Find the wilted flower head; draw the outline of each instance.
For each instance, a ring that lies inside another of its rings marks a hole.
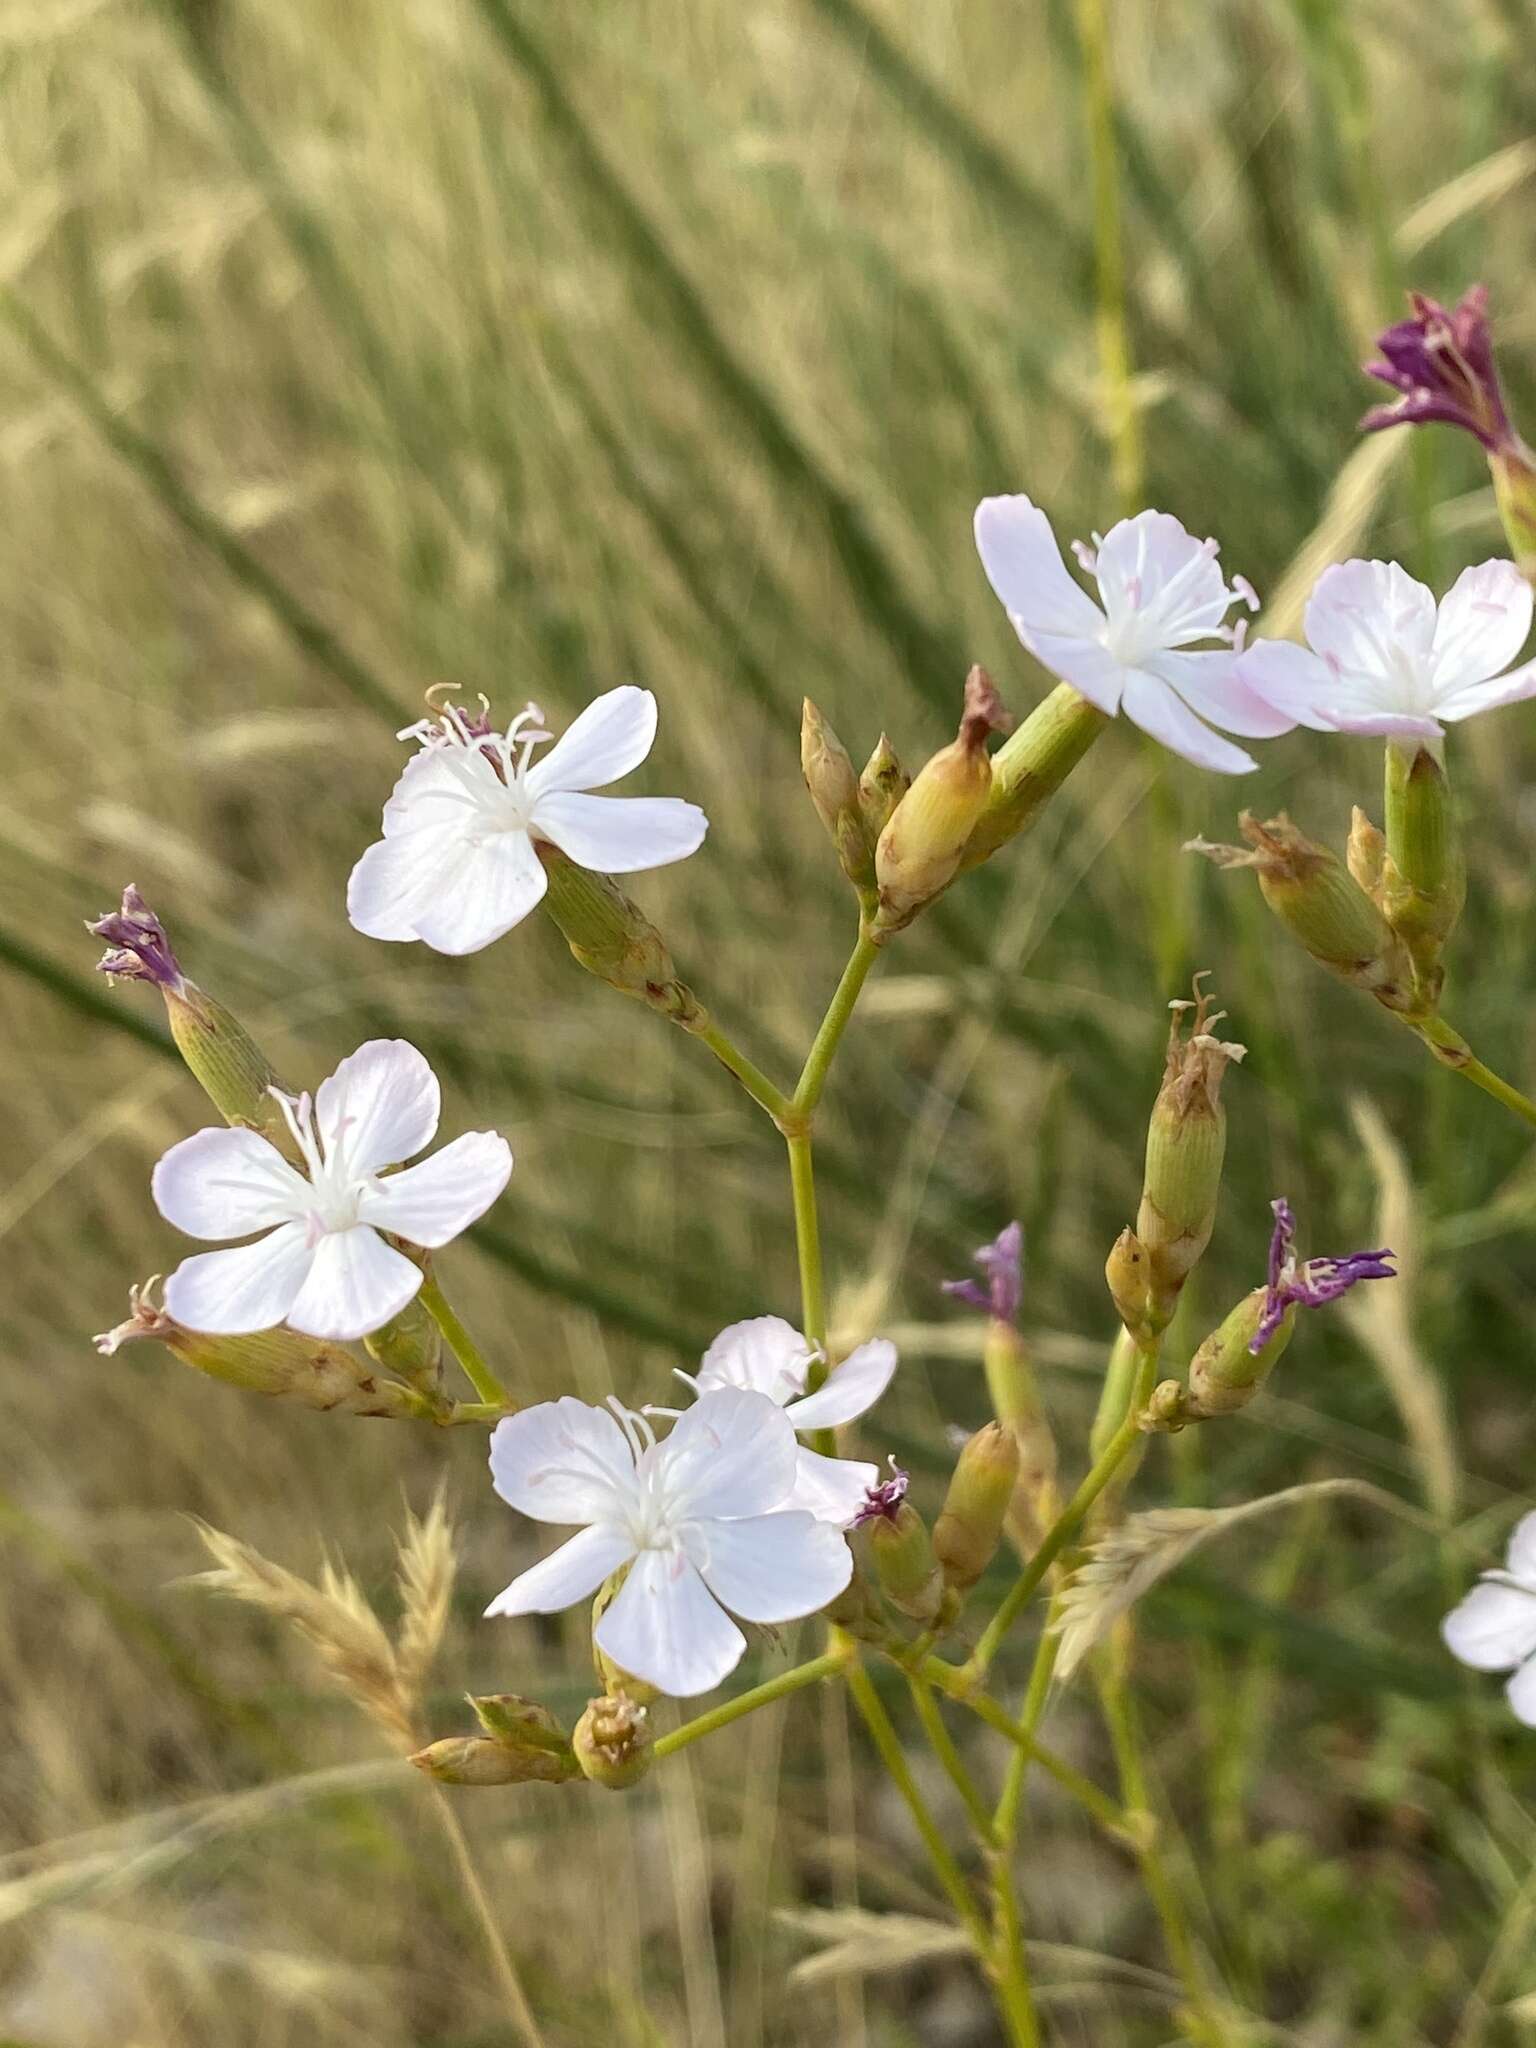
[[[677,798],[605,798],[588,793],[638,768],[651,751],[657,724],[656,700],[648,690],[626,685],[593,700],[540,761],[533,754],[551,738],[538,708],[530,704],[500,732],[450,706],[399,735],[417,740],[422,750],[408,763],[383,811],[383,838],[364,853],[348,881],[348,912],[353,925],[368,936],[390,941],[420,940],[446,954],[467,954],[488,945],[526,917],[544,895],[548,881],[535,845],[548,842],[580,866],[604,874],[630,873],[679,861],[698,849],[708,827],[702,810]]]
[[[490,1132],[466,1133],[417,1166],[384,1172],[426,1148],[436,1133],[440,1112],[439,1083],[420,1050],[402,1040],[373,1040],[343,1061],[312,1097],[276,1095],[303,1163],[300,1172],[262,1135],[248,1128],[207,1128],[172,1147],[155,1167],[151,1191],[163,1217],[193,1237],[217,1240],[264,1233],[255,1243],[187,1258],[165,1283],[165,1308],[174,1319],[193,1330],[236,1336],[287,1324],[311,1336],[347,1340],[375,1332],[403,1309],[422,1285],[421,1268],[386,1241],[383,1231],[428,1249],[445,1245],[484,1213],[503,1190],[513,1165],[506,1139]]]
[[[1479,1582],[1442,1623],[1442,1636],[1455,1657],[1473,1669],[1493,1672],[1512,1671],[1505,1693],[1517,1718],[1528,1726],[1536,1726],[1536,1513],[1528,1513],[1516,1525],[1510,1537],[1504,1569],[1484,1572]]]
[[[906,1498],[910,1484],[910,1474],[898,1466],[893,1455],[888,1458],[889,1477],[871,1484],[853,1522],[854,1527],[863,1527],[877,1520],[894,1520]]]
[[[1257,765],[1247,753],[1212,732],[1212,725],[1248,737],[1269,738],[1290,730],[1295,720],[1256,694],[1235,670],[1244,628],[1225,623],[1237,601],[1257,611],[1258,600],[1245,578],[1223,581],[1215,540],[1198,541],[1169,514],[1149,510],[1119,522],[1090,547],[1074,543],[1077,559],[1098,585],[1098,603],[1069,575],[1045,514],[1024,495],[985,498],[976,510],[975,534],[984,569],[1021,642],[1042,664],[1110,716],[1122,711],[1132,722],[1193,764],[1226,773],[1247,773]],[[1195,646],[1213,640],[1226,644],[1216,648]]]
[[[161,922],[145,902],[137,886],[129,884],[123,891],[121,908],[87,924],[88,931],[105,942],[109,949],[98,963],[98,971],[114,978],[151,980],[162,988],[178,990],[184,985],[181,970]]]
[[[941,1282],[944,1293],[990,1315],[998,1321],[1012,1323],[1018,1315],[1022,1297],[1023,1225],[1016,1220],[1006,1226],[992,1242],[981,1247],[973,1254],[973,1261],[985,1277],[983,1283],[969,1278]]]
[[[1488,288],[1480,284],[1471,287],[1452,311],[1420,292],[1409,293],[1414,316],[1390,326],[1377,339],[1380,356],[1364,365],[1365,373],[1394,388],[1401,395],[1368,411],[1360,423],[1363,430],[1372,431],[1401,424],[1444,422],[1471,432],[1490,454],[1519,446],[1503,402],[1487,319]]]
[[[1386,1248],[1336,1257],[1325,1256],[1299,1262],[1294,1257],[1295,1220],[1287,1200],[1278,1197],[1271,1205],[1275,1221],[1269,1253],[1267,1285],[1261,1318],[1248,1349],[1257,1355],[1272,1338],[1291,1305],[1318,1307],[1340,1298],[1360,1281],[1398,1277],[1390,1262],[1396,1255]]]

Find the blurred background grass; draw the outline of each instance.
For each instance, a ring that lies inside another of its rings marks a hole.
[[[979,494],[1027,488],[1070,535],[1117,511],[1081,50],[1068,6],[860,0],[623,0],[568,9],[525,1],[18,0],[0,12],[5,210],[0,236],[0,613],[9,677],[0,856],[7,1474],[0,1500],[0,2037],[12,2048],[489,2048],[512,2037],[416,1786],[272,1628],[174,1586],[197,1562],[190,1510],[308,1572],[327,1543],[386,1586],[395,1524],[446,1474],[467,1555],[436,1725],[459,1727],[464,1686],[581,1699],[579,1628],[475,1621],[531,1545],[484,1487],[480,1439],[305,1415],[199,1382],[149,1346],[103,1362],[88,1341],[180,1247],[147,1202],[150,1162],[206,1113],[139,991],[94,983],[81,923],[135,879],[172,926],[190,969],[256,1026],[286,1074],[310,1082],[370,1032],[408,1033],[446,1076],[450,1123],[505,1127],[519,1168],[482,1244],[450,1255],[445,1278],[519,1392],[653,1397],[723,1321],[796,1304],[779,1147],[696,1046],[580,975],[545,922],[465,963],[367,944],[347,928],[341,892],[401,756],[391,735],[438,680],[565,717],[599,689],[639,679],[662,700],[661,744],[642,785],[697,797],[714,821],[701,856],[637,886],[689,976],[756,1057],[785,1073],[803,1048],[851,939],[849,906],[797,777],[798,701],[813,694],[860,757],[885,727],[911,765],[948,736],[964,665],[984,658],[1019,711],[1044,688],[985,588],[968,534]],[[1313,1319],[1263,1408],[1149,1459],[1144,1497],[1225,1502],[1324,1471],[1366,1475],[1473,1527],[1455,1555],[1360,1508],[1234,1534],[1145,1605],[1137,1683],[1197,1934],[1267,2042],[1487,2045],[1536,2039],[1531,1743],[1488,1684],[1461,1685],[1432,1632],[1447,1591],[1494,1548],[1530,1477],[1533,1178],[1523,1133],[1273,939],[1254,894],[1178,855],[1246,801],[1340,841],[1351,801],[1375,801],[1375,749],[1294,736],[1242,788],[1190,772],[1117,726],[1037,828],[907,934],[873,985],[832,1082],[822,1143],[825,1224],[840,1327],[896,1329],[906,1368],[866,1446],[898,1451],[931,1497],[949,1423],[981,1416],[973,1336],[934,1292],[1012,1214],[1029,1229],[1028,1321],[1069,1460],[1082,1441],[1110,1328],[1100,1263],[1133,1203],[1168,999],[1209,966],[1251,1057],[1232,1081],[1228,1195],[1179,1334],[1190,1343],[1261,1270],[1271,1194],[1289,1193],[1317,1250],[1393,1235],[1408,1273],[1390,1312]],[[1486,277],[1517,412],[1532,397],[1532,11],[1527,0],[1141,0],[1112,10],[1115,163],[1146,497],[1207,532],[1292,622],[1303,564],[1366,548],[1438,580],[1502,546],[1477,452],[1441,435],[1354,442],[1363,351],[1410,281],[1447,295]],[[913,1958],[831,1989],[785,1979],[826,1937],[780,1913],[847,1903],[853,1828],[867,1907],[933,1906],[903,1815],[834,1715],[803,1699],[695,1750],[623,1802],[561,1791],[463,1794],[460,1808],[554,2044],[990,2043],[988,2007],[962,1963]],[[1177,2034],[1163,1957],[1128,1865],[1037,1790],[1023,1875],[1057,2042],[1150,2045]],[[1488,1060],[1530,1085],[1536,746],[1523,708],[1456,735],[1474,878],[1451,1011]],[[1053,1736],[1094,1771],[1106,1761],[1092,1712],[1069,1697]]]

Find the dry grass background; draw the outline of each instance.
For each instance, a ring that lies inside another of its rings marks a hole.
[[[984,490],[1026,488],[1078,533],[1112,518],[1077,41],[1061,1],[924,7],[907,0],[609,0],[569,9],[526,0],[12,0],[0,10],[0,633],[8,678],[0,836],[5,1472],[0,1498],[0,2039],[10,2048],[487,2048],[512,2036],[426,1794],[277,1627],[175,1583],[199,1565],[194,1513],[308,1575],[330,1545],[388,1608],[396,1527],[445,1480],[465,1553],[431,1713],[446,1732],[467,1685],[581,1698],[578,1630],[476,1621],[528,1544],[485,1487],[479,1438],[290,1413],[197,1380],[147,1346],[101,1361],[88,1340],[177,1249],[146,1199],[151,1160],[205,1113],[137,992],[93,985],[81,922],[136,879],[210,985],[307,1081],[378,1029],[415,1037],[446,1075],[451,1123],[505,1127],[519,1165],[488,1240],[448,1261],[450,1286],[519,1392],[657,1392],[723,1321],[795,1302],[779,1153],[697,1047],[577,973],[544,923],[465,963],[367,944],[346,927],[341,891],[400,756],[391,734],[439,679],[567,715],[597,689],[639,678],[662,699],[662,738],[644,786],[694,795],[715,821],[703,855],[638,887],[689,975],[758,1057],[783,1069],[805,1043],[848,943],[848,908],[797,780],[796,709],[809,691],[859,752],[885,727],[913,762],[942,740],[966,661],[985,658],[1017,708],[1041,690],[974,563],[968,513]],[[1345,1503],[1233,1530],[1144,1603],[1140,1695],[1195,1924],[1265,2043],[1487,2046],[1534,2038],[1532,1740],[1446,1665],[1432,1622],[1530,1485],[1533,1180],[1523,1137],[1277,945],[1251,897],[1176,855],[1191,830],[1227,831],[1236,794],[1114,731],[1038,828],[904,939],[874,986],[830,1091],[822,1179],[841,1324],[897,1326],[907,1364],[877,1433],[933,1488],[948,1424],[980,1415],[974,1355],[933,1285],[1014,1213],[1030,1230],[1029,1315],[1064,1444],[1080,1444],[1110,1326],[1097,1269],[1134,1200],[1165,1001],[1209,965],[1252,1054],[1234,1083],[1228,1200],[1183,1330],[1191,1342],[1259,1267],[1271,1193],[1287,1191],[1323,1250],[1370,1238],[1379,1208],[1412,1258],[1390,1309],[1313,1322],[1261,1414],[1178,1440],[1141,1481],[1145,1499],[1211,1505],[1324,1474],[1354,1475],[1474,1519],[1460,1551]],[[1368,545],[1439,579],[1500,543],[1474,450],[1351,438],[1366,392],[1354,366],[1403,285],[1490,280],[1517,401],[1532,392],[1532,12],[1525,0],[1141,0],[1112,11],[1131,320],[1151,498],[1205,531],[1293,618],[1299,567]],[[691,1751],[626,1800],[541,1787],[463,1795],[458,1809],[554,2045],[988,2043],[967,1967],[910,1921],[933,1906],[901,1814],[835,1717],[802,1699]],[[1127,1867],[1039,1791],[1023,1875],[1054,2041],[1116,2048],[1175,2036],[1163,1960]],[[1475,891],[1457,953],[1455,1015],[1491,1061],[1530,1080],[1536,742],[1521,709],[1457,738]],[[1337,838],[1377,774],[1370,747],[1302,735],[1269,748],[1247,799]],[[1056,1739],[1100,1769],[1093,1716],[1067,1698]],[[867,1923],[844,1916],[853,1826]]]

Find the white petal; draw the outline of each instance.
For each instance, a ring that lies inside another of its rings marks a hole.
[[[167,1313],[188,1328],[207,1333],[237,1335],[272,1329],[285,1321],[307,1275],[313,1258],[303,1223],[288,1223],[252,1245],[195,1255],[182,1263],[166,1282],[164,1297]]]
[[[525,784],[533,799],[558,791],[570,792],[597,789],[629,773],[647,758],[654,742],[657,723],[657,702],[650,691],[629,684],[607,692],[588,704],[556,742],[530,767]]]
[[[1536,1728],[1536,1657],[1523,1663],[1510,1678],[1506,1687],[1506,1696],[1513,1712],[1524,1725]]]
[[[505,934],[532,911],[545,894],[548,879],[527,835],[520,831],[502,831],[469,850],[449,888],[438,894],[417,920],[418,936],[436,951],[455,956],[476,952]]]
[[[594,1630],[595,1643],[622,1670],[672,1696],[687,1697],[713,1689],[734,1669],[747,1645],[744,1636],[712,1597],[695,1567],[681,1551],[646,1550],[637,1557],[622,1587]]]
[[[726,1386],[706,1393],[680,1417],[656,1454],[662,1473],[660,1484],[676,1519],[729,1519],[767,1513],[783,1504],[794,1483],[797,1446],[793,1429],[780,1409],[763,1394]]]
[[[1219,736],[1197,718],[1165,682],[1142,670],[1129,670],[1121,706],[1125,715],[1154,739],[1197,766],[1228,774],[1247,773],[1257,765],[1247,753]]]
[[[862,1345],[835,1367],[819,1389],[792,1404],[785,1410],[797,1432],[840,1426],[865,1413],[882,1396],[895,1372],[898,1360],[895,1346],[887,1340],[877,1339]]]
[[[505,1188],[512,1169],[512,1153],[506,1140],[495,1133],[466,1133],[423,1162],[377,1182],[364,1193],[359,1204],[360,1219],[423,1247],[436,1248],[446,1245],[488,1210]]]
[[[1435,718],[1428,715],[1383,710],[1351,714],[1340,711],[1335,714],[1333,722],[1336,732],[1352,736],[1399,738],[1415,737],[1432,739],[1443,737],[1444,729]]]
[[[292,1328],[314,1337],[344,1341],[366,1336],[390,1321],[413,1299],[422,1282],[422,1271],[370,1228],[362,1224],[347,1230],[324,1232],[314,1247],[309,1272],[285,1319]]]
[[[1241,658],[1228,649],[1156,653],[1148,656],[1141,665],[1170,686],[1199,717],[1222,730],[1245,737],[1271,738],[1292,730],[1298,719],[1266,699],[1248,683],[1239,666]]]
[[[238,1238],[295,1218],[311,1196],[310,1183],[286,1162],[270,1142],[251,1129],[207,1128],[172,1146],[153,1169],[152,1197],[164,1218],[193,1237],[215,1240]]]
[[[548,1556],[516,1577],[485,1610],[487,1617],[559,1612],[593,1594],[613,1572],[634,1556],[634,1544],[625,1531],[606,1523],[582,1529]]]
[[[509,1505],[534,1519],[555,1523],[595,1523],[615,1518],[636,1500],[635,1461],[630,1444],[611,1412],[563,1395],[559,1400],[535,1405],[498,1422],[490,1439],[490,1466],[495,1490]]]
[[[774,1624],[817,1612],[847,1586],[852,1572],[852,1552],[839,1530],[805,1512],[782,1512],[748,1519],[694,1524],[684,1533],[689,1550],[708,1588],[730,1612],[752,1622]]]
[[[1532,587],[1510,560],[1494,559],[1464,570],[1440,604],[1433,639],[1433,682],[1436,707],[1469,684],[1482,684],[1508,666],[1518,655],[1530,630],[1533,605]]]
[[[418,939],[417,922],[436,902],[456,888],[472,851],[459,826],[405,832],[370,845],[353,868],[347,886],[347,912],[352,926],[366,936],[389,942],[408,942]]]
[[[803,1510],[838,1529],[846,1529],[863,1506],[867,1494],[880,1478],[879,1468],[872,1463],[827,1457],[802,1446],[798,1453],[795,1481],[785,1506]]]
[[[1214,549],[1188,532],[1174,516],[1148,509],[1114,525],[1098,546],[1094,571],[1108,616],[1112,619],[1134,613],[1160,645],[1167,647],[1209,636],[1222,626],[1233,601]]]
[[[599,873],[618,874],[637,872],[671,864],[690,856],[704,840],[709,824],[703,810],[680,799],[607,797],[554,791],[537,800],[530,826],[537,837],[550,841],[580,866]]]
[[[975,540],[985,573],[993,589],[1018,629],[1055,635],[1071,640],[1095,641],[1105,625],[1103,613],[1067,570],[1047,517],[1026,495],[1005,495],[982,499],[974,515]]]
[[[741,1321],[720,1332],[703,1355],[695,1386],[700,1395],[715,1387],[734,1386],[762,1393],[781,1407],[803,1391],[815,1348],[782,1317],[764,1316]]]
[[[1441,1633],[1448,1647],[1461,1663],[1482,1671],[1508,1670],[1536,1651],[1536,1593],[1486,1579],[1474,1587],[1462,1601],[1442,1622]]]
[[[413,1157],[431,1142],[439,1122],[441,1103],[439,1084],[425,1056],[408,1041],[397,1039],[369,1040],[339,1064],[334,1073],[321,1083],[315,1098],[316,1120],[328,1162],[344,1155],[349,1170],[361,1178]]]
[[[1504,675],[1479,683],[1466,685],[1435,700],[1437,716],[1451,722],[1458,722],[1472,715],[1536,696],[1536,660]]]
[[[1510,1574],[1536,1592],[1536,1512],[1529,1512],[1518,1521],[1511,1532],[1506,1553],[1506,1567]]]
[[[1315,730],[1331,731],[1338,730],[1329,709],[1337,702],[1341,687],[1337,678],[1318,655],[1289,641],[1261,640],[1249,645],[1236,660],[1235,671],[1253,692],[1288,717]]]
[[[1125,665],[1097,639],[1079,638],[1045,632],[1027,625],[1016,615],[1009,615],[1023,646],[1049,671],[1070,684],[1099,709],[1112,716],[1119,710],[1126,673]]]
[[[1397,564],[1355,559],[1327,568],[1316,582],[1305,612],[1305,632],[1310,645],[1334,671],[1345,693],[1339,705],[1352,713],[1368,710],[1415,711],[1423,707],[1406,700],[1412,686],[1404,668],[1422,667],[1427,677],[1436,623],[1436,607],[1432,593]]]
[[[502,786],[497,771],[488,757],[478,751],[449,745],[426,748],[408,761],[383,809],[382,826],[385,839],[413,831],[447,829],[461,832],[474,810],[476,788],[493,798]]]

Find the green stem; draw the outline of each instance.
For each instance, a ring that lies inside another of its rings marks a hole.
[[[943,1690],[1010,1742],[1026,1761],[1035,1762],[1107,1830],[1123,1838],[1126,1832],[1125,1814],[1097,1785],[1038,1741],[1028,1729],[1014,1721],[1005,1708],[989,1695],[966,1690],[956,1668],[935,1657],[926,1660],[922,1676],[932,1685]],[[996,1836],[996,1816],[989,1816],[983,1840]]]
[[[789,1097],[762,1073],[706,1015],[700,1024],[691,1028],[692,1035],[698,1038],[734,1076],[749,1096],[777,1122],[789,1114],[791,1106]]]
[[[811,1136],[808,1132],[787,1139],[802,1306],[803,1333],[812,1345],[824,1346],[827,1338],[824,1284]]]
[[[658,1760],[777,1700],[839,1673],[850,1664],[850,1650],[839,1646],[782,1673],[659,1737],[652,1746],[652,1755]]]
[[[916,1670],[907,1674],[917,1715],[934,1751],[964,1804],[980,1843],[990,1849],[994,1841],[992,1817],[945,1724],[930,1683]]]
[[[431,1417],[440,1427],[493,1424],[507,1415],[516,1412],[515,1405],[504,1402],[481,1401],[477,1402],[455,1402],[446,1411],[434,1413]]]
[[[861,922],[859,936],[810,1049],[792,1100],[793,1111],[808,1120],[819,1102],[831,1064],[870,971],[881,949]]]
[[[1404,1021],[1431,1051],[1439,1062],[1470,1081],[1532,1126],[1536,1126],[1536,1103],[1504,1080],[1473,1055],[1465,1039],[1439,1016],[1421,1018],[1405,1017]]]
[[[481,1400],[503,1411],[512,1405],[508,1391],[490,1367],[463,1324],[446,1299],[436,1278],[426,1277],[419,1292],[419,1299],[433,1319]]]

